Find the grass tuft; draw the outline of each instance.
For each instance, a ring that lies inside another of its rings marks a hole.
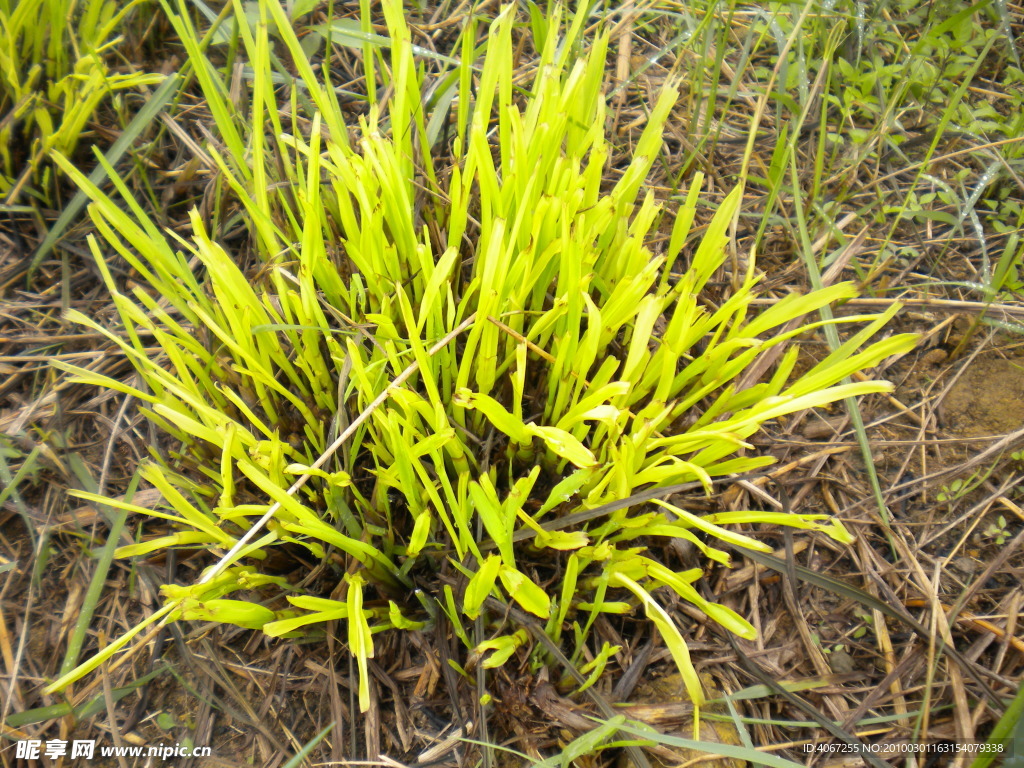
[[[72,319],[108,337],[131,360],[146,386],[133,386],[83,368],[57,363],[78,382],[130,393],[167,438],[139,473],[163,498],[151,509],[82,492],[79,496],[145,517],[141,538],[115,555],[136,558],[169,549],[210,551],[219,557],[196,584],[164,586],[165,607],[152,619],[214,621],[262,631],[272,637],[316,636],[330,621],[342,621],[358,668],[360,709],[370,706],[368,666],[381,632],[415,630],[444,613],[479,668],[494,668],[524,652],[543,665],[547,651],[528,642],[531,623],[581,660],[600,616],[644,613],[667,646],[696,706],[705,696],[664,594],[672,593],[730,631],[751,639],[755,628],[732,609],[707,599],[693,586],[702,569],[674,570],[650,542],[687,539],[712,561],[729,563],[723,544],[767,551],[749,527],[778,526],[819,531],[844,544],[853,539],[839,521],[823,515],[745,511],[702,516],[668,501],[643,509],[620,508],[566,527],[560,520],[646,491],[751,472],[772,463],[750,441],[766,421],[891,388],[886,382],[845,380],[913,347],[910,333],[872,341],[892,313],[812,320],[806,317],[857,294],[851,282],[789,296],[758,312],[755,270],[732,275],[738,287],[713,301],[708,289],[726,270],[728,232],[742,206],[738,190],[726,196],[699,237],[690,231],[703,179],[698,173],[673,217],[645,186],[680,94],[676,80],[664,82],[629,157],[610,184],[609,106],[603,93],[609,35],[585,39],[586,14],[531,15],[527,31],[510,5],[493,20],[482,52],[466,30],[429,80],[418,63],[400,3],[385,3],[389,45],[349,27],[345,39],[362,50],[371,100],[354,128],[279,4],[260,0],[256,14],[234,3],[237,43],[249,69],[245,105],[231,99],[183,9],[172,15],[219,131],[206,149],[243,212],[259,270],[245,271],[198,209],[191,214],[188,240],[160,230],[110,167],[116,196],[99,189],[59,150],[51,157],[91,198],[90,214],[100,235],[89,243],[124,327],[115,331],[79,312]],[[808,369],[798,370],[800,342],[818,331],[852,323],[868,326]],[[64,689],[125,645],[126,637],[48,687]],[[540,56],[531,79],[518,79],[516,57],[525,35]],[[106,263],[113,250],[139,275],[131,287],[114,277]],[[279,575],[282,562],[313,564],[300,578]],[[507,626],[494,601],[526,619]],[[592,653],[606,663],[612,649]]]

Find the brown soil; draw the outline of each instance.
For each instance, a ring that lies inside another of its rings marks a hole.
[[[977,437],[1006,434],[1024,428],[1024,356],[1010,358],[986,357],[977,359],[966,370],[949,392],[939,412],[943,426],[955,434],[967,437]]]

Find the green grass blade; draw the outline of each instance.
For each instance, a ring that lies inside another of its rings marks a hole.
[[[182,78],[181,74],[170,74],[150,96],[142,107],[104,156],[109,167],[115,167],[130,146],[159,115],[166,107],[177,93]],[[88,194],[80,189],[63,210],[32,257],[28,272],[29,281],[41,262],[47,257],[63,235],[68,226],[77,219],[79,214],[88,201]],[[107,177],[107,167],[99,164],[90,174],[88,178],[93,185],[99,187]]]

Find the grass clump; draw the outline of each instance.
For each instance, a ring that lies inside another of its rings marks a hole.
[[[491,599],[514,605],[525,619],[580,657],[600,614],[647,614],[673,655],[695,704],[703,697],[681,633],[656,593],[665,586],[731,631],[752,638],[754,628],[733,610],[705,599],[694,586],[701,569],[677,572],[660,559],[656,542],[686,538],[712,561],[729,562],[716,540],[763,550],[766,545],[723,526],[758,523],[819,530],[842,542],[851,538],[840,522],[815,515],[733,512],[700,516],[665,501],[646,511],[624,508],[566,526],[570,516],[648,489],[748,472],[772,462],[752,453],[748,439],[769,419],[890,387],[883,382],[845,383],[848,377],[914,345],[910,334],[868,343],[893,313],[842,319],[867,325],[812,368],[797,374],[798,338],[826,323],[794,321],[855,293],[848,283],[783,299],[754,314],[757,278],[752,269],[717,305],[701,296],[725,260],[726,232],[741,200],[731,193],[693,248],[689,230],[699,198],[699,174],[672,221],[645,186],[678,92],[666,83],[629,160],[611,184],[603,84],[607,36],[583,40],[585,17],[531,16],[529,32],[540,57],[531,83],[515,80],[515,35],[526,34],[510,6],[499,13],[480,51],[473,22],[427,83],[397,2],[385,3],[390,46],[364,47],[370,107],[352,136],[331,84],[322,81],[279,4],[260,0],[258,21],[235,3],[235,28],[252,73],[248,124],[240,122],[184,13],[173,15],[224,142],[207,150],[243,209],[260,270],[246,273],[193,211],[190,241],[160,231],[112,175],[127,212],[58,154],[54,159],[91,195],[93,220],[107,244],[136,270],[140,284],[130,289],[114,281],[99,240],[90,243],[125,326],[116,332],[79,313],[74,319],[112,337],[134,364],[145,386],[134,387],[69,365],[79,380],[133,394],[174,444],[144,465],[141,475],[164,495],[154,510],[103,500],[147,517],[139,542],[118,551],[125,558],[172,548],[206,548],[221,556],[196,585],[167,585],[161,617],[230,623],[282,637],[316,633],[328,621],[343,620],[360,670],[360,704],[369,704],[367,665],[378,631],[416,629],[444,615],[484,668],[498,666],[529,644],[524,626],[490,624]],[[65,687],[125,646],[124,638],[51,686]],[[282,553],[293,566],[288,578],[263,566]],[[447,166],[442,132],[450,105],[453,135]],[[661,226],[672,234],[658,254],[651,247]],[[773,361],[770,374],[761,382],[750,372]],[[604,664],[612,649],[593,653]]]
[[[88,0],[82,4],[67,0],[1,0],[0,5],[0,115],[4,116],[0,123],[0,192],[8,205],[24,192],[40,202],[49,203],[51,169],[46,161],[52,149],[68,156],[76,150],[101,102],[113,93],[159,82],[163,76],[136,72],[118,73],[109,66],[108,59],[126,19],[142,1],[118,3],[113,0]]]

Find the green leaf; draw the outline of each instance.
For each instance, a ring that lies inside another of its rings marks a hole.
[[[488,475],[482,475],[478,481],[470,481],[468,488],[469,494],[476,512],[483,524],[485,529],[495,543],[503,559],[510,564],[514,564],[514,555],[512,547],[512,529],[516,518],[515,514],[507,515],[498,500],[496,491]]]
[[[182,608],[182,618],[186,620],[208,621],[231,624],[245,628],[254,629],[260,629],[276,618],[274,612],[263,606],[245,601],[218,599],[213,599],[200,602],[189,600]]]
[[[530,439],[530,432],[525,424],[506,410],[495,400],[486,394],[474,393],[464,387],[454,393],[453,404],[466,408],[479,410],[496,428],[518,443],[528,443]]]
[[[595,467],[598,463],[597,459],[592,452],[569,433],[552,426],[539,426],[530,424],[525,427],[528,433],[542,438],[549,448],[557,455],[569,461],[577,467],[584,469]]]
[[[535,540],[535,546],[562,551],[576,550],[589,544],[591,539],[582,531],[553,531],[549,532],[541,528],[537,533]]]
[[[286,466],[283,471],[287,474],[296,475],[306,475],[323,478],[332,485],[339,488],[351,485],[351,477],[345,471],[331,472],[297,463],[293,463]]]
[[[123,635],[89,659],[44,688],[44,692],[48,695],[63,690],[69,685],[84,677],[112,657],[147,627],[165,618],[175,609],[175,605],[166,605],[129,630]]]
[[[502,564],[498,574],[507,593],[526,611],[543,619],[547,619],[550,614],[550,599],[543,589],[534,583],[525,575],[514,568]]]
[[[368,659],[375,656],[371,631],[363,610],[363,587],[366,582],[361,576],[355,574],[346,576],[348,583],[347,603],[348,613],[348,630],[349,648],[356,660],[359,674],[359,706],[361,712],[367,712],[370,706]]]
[[[637,583],[621,573],[613,572],[610,581],[611,586],[623,586],[634,594],[643,604],[646,614],[655,624],[678,668],[689,697],[696,707],[704,703],[704,695],[700,681],[692,664],[686,644],[674,623],[662,607]]]
[[[732,532],[708,521],[706,516],[702,517],[693,514],[673,504],[656,499],[651,499],[652,503],[668,510],[678,517],[680,522],[698,529],[725,542],[739,546],[759,551],[772,552],[771,546],[743,534]]]
[[[845,544],[851,544],[855,539],[839,520],[823,515],[813,515],[758,511],[736,511],[705,515],[702,519],[706,522],[717,525],[742,524],[769,524],[822,532],[839,542]],[[817,520],[828,520],[828,524],[818,523]]]
[[[490,555],[480,565],[477,571],[470,580],[466,588],[463,603],[463,612],[469,619],[476,619],[485,600],[490,595],[498,576],[502,561],[500,555]]]
[[[500,667],[508,660],[518,647],[522,646],[528,638],[527,630],[521,629],[510,635],[501,636],[482,641],[474,648],[474,652],[482,655],[490,651],[490,655],[483,661],[482,666],[486,669],[492,669]]]
[[[215,538],[202,531],[181,531],[170,535],[152,538],[136,544],[122,546],[116,549],[113,555],[117,558],[125,558],[145,555],[155,551],[176,547],[194,547],[207,548],[221,545],[219,538]]]
[[[621,650],[621,646],[615,645],[614,646],[605,641],[595,657],[595,658],[583,665],[579,671],[584,674],[588,674],[587,680],[577,689],[576,693],[581,693],[594,684],[603,674],[606,668],[608,661]]]
[[[272,637],[279,637],[291,634],[302,628],[313,624],[324,623],[331,621],[348,619],[348,608],[345,603],[306,596],[289,596],[288,600],[298,607],[315,612],[306,615],[281,619],[265,624],[262,629],[264,633]]]
[[[649,576],[653,579],[673,589],[679,596],[695,605],[712,619],[731,632],[748,640],[755,640],[757,636],[755,628],[730,608],[706,600],[691,586],[691,582],[703,574],[698,568],[695,573],[680,574],[649,558],[640,558],[645,562]]]
[[[389,600],[389,609],[388,616],[391,623],[395,628],[406,630],[418,630],[422,629],[426,626],[424,622],[411,620],[405,617],[398,606],[394,601]]]

